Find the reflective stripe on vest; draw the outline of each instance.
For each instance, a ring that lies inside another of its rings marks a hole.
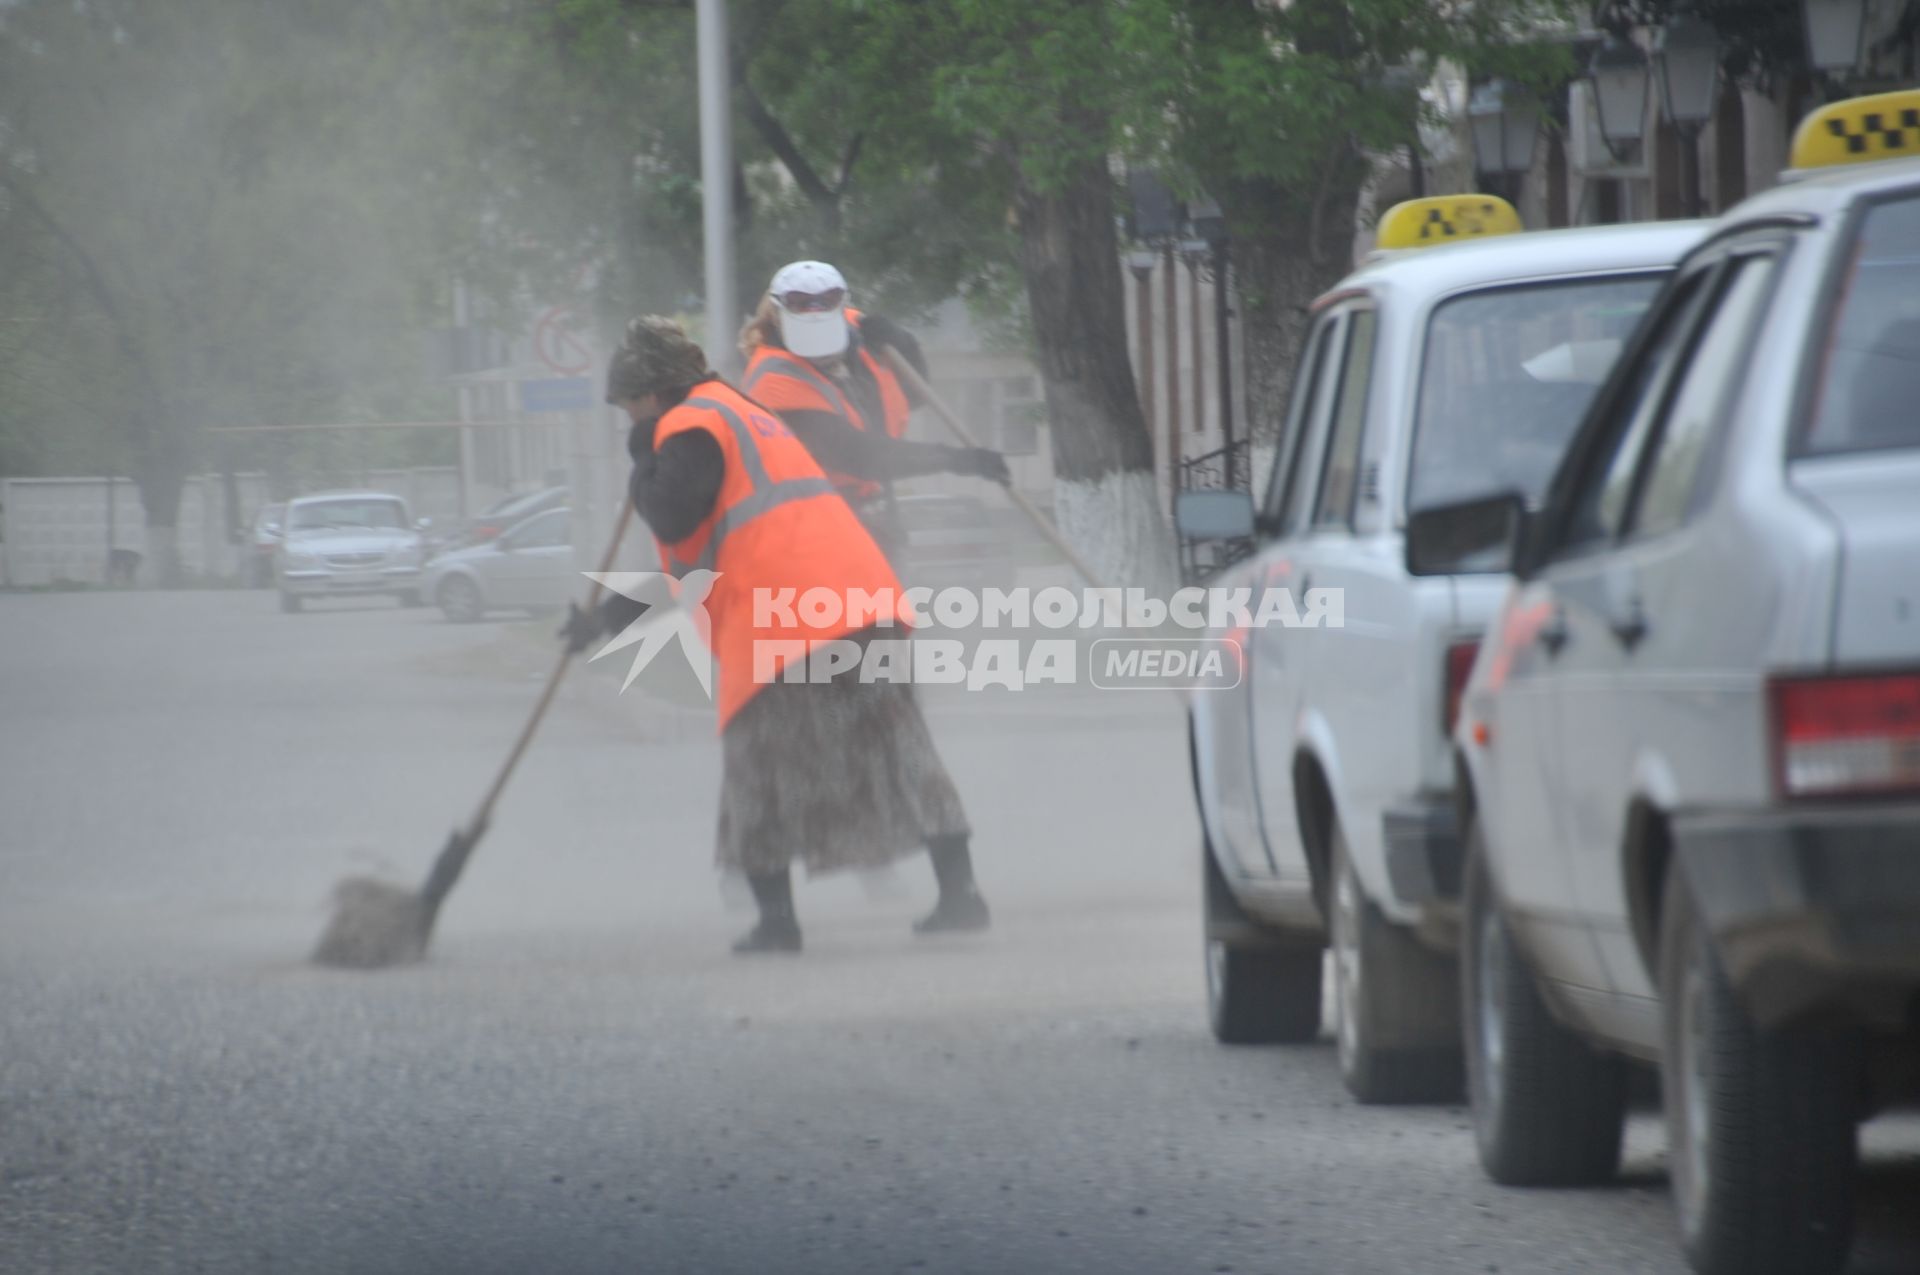
[[[842,413],[855,428],[864,428],[864,423],[848,397],[840,387],[810,363],[786,352],[768,348],[763,360],[747,377],[742,390],[750,394],[758,383],[769,375],[777,372],[789,375],[808,384],[817,391],[830,403],[838,402]]]
[[[720,545],[729,533],[778,506],[834,492],[834,484],[823,476],[771,481],[755,440],[748,426],[731,407],[715,399],[695,397],[685,400],[685,405],[711,410],[720,415],[732,432],[750,488],[749,494],[721,513],[716,520],[697,561],[685,564],[673,563],[673,572],[677,577],[695,569],[715,569]]]

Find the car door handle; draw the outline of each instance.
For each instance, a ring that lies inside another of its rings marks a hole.
[[[1537,631],[1537,639],[1550,657],[1557,656],[1569,639],[1570,633],[1564,609],[1556,607]]]
[[[1630,604],[1626,615],[1613,620],[1610,626],[1616,638],[1625,650],[1632,651],[1646,637],[1649,627],[1641,603],[1636,599]]]

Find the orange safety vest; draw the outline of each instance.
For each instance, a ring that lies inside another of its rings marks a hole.
[[[848,605],[857,589],[873,596],[890,590],[896,623],[903,627],[910,618],[900,583],[881,550],[801,442],[780,419],[717,379],[697,385],[687,399],[664,414],[655,429],[655,449],[667,439],[690,430],[705,430],[720,444],[726,465],[714,509],[685,540],[660,545],[663,566],[678,577],[697,567],[719,573],[705,601],[718,681],[715,696],[721,730],[766,681],[755,680],[755,647],[758,642],[824,641],[845,636],[872,622]],[[829,589],[841,604],[813,622],[794,600],[811,589]],[[784,598],[791,612],[768,606],[761,625],[755,625],[754,599],[761,589],[769,599]],[[768,647],[772,669],[782,669],[795,658],[786,648]]]
[[[777,412],[787,410],[825,411],[845,418],[855,429],[868,429],[868,423],[838,383],[809,360],[781,349],[764,345],[756,348],[749,360],[743,383],[744,390],[757,402]],[[878,385],[884,420],[880,423],[889,435],[897,439],[904,434],[912,408],[904,389],[889,364],[863,345],[857,351]],[[882,486],[878,482],[832,472],[829,477],[848,499],[864,499],[878,494]],[[850,327],[859,331],[861,314],[851,308],[845,313]]]

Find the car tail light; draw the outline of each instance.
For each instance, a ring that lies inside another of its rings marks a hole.
[[[1464,691],[1479,649],[1479,640],[1449,644],[1444,659],[1443,735],[1451,737],[1459,715]]]
[[[1776,774],[1780,792],[1788,798],[1920,789],[1920,674],[1894,675],[1776,679],[1771,687]]]

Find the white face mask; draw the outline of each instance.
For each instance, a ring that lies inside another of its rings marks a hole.
[[[789,351],[801,357],[812,359],[838,356],[846,351],[850,343],[849,328],[842,305],[830,311],[798,313],[777,306],[782,342]]]

